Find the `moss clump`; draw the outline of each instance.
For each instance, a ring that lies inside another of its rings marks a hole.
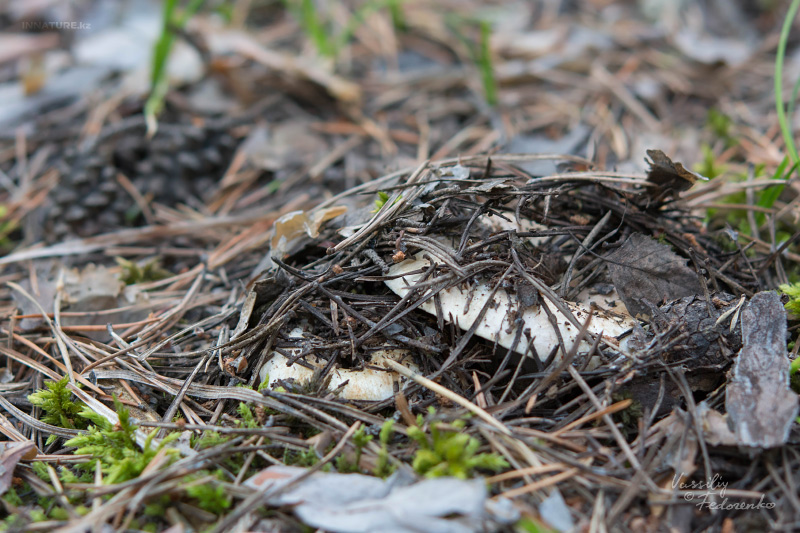
[[[137,478],[157,453],[179,437],[179,433],[173,433],[162,440],[157,446],[153,446],[153,440],[158,430],[152,431],[148,436],[141,451],[135,441],[136,426],[131,423],[129,411],[115,397],[115,407],[120,421],[114,426],[102,416],[87,408],[80,412],[79,416],[89,420],[95,424],[88,428],[88,432],[68,440],[65,445],[76,447],[75,454],[88,454],[100,461],[105,484],[113,484]],[[96,461],[87,463],[84,468],[94,469]],[[176,455],[176,450],[168,450],[168,454]]]
[[[507,461],[497,453],[476,453],[482,444],[475,438],[461,431],[466,425],[465,420],[457,420],[450,424],[456,431],[444,431],[440,430],[438,421],[429,422],[429,435],[421,429],[423,425],[423,418],[420,414],[417,419],[417,426],[409,427],[408,434],[420,447],[413,459],[412,466],[416,472],[429,478],[447,476],[451,476],[463,479],[471,477],[475,469],[482,469],[498,471],[509,467]]]
[[[34,393],[29,395],[28,399],[33,405],[42,409],[44,413],[40,418],[42,422],[59,427],[71,429],[86,429],[90,421],[78,415],[86,408],[82,402],[73,401],[73,396],[68,387],[69,380],[66,376],[58,381],[45,381],[45,389],[41,389]],[[58,439],[57,435],[49,435],[47,445]]]
[[[785,305],[786,310],[795,315],[800,315],[800,282],[795,282],[797,283],[780,285],[779,289],[790,298],[788,302]]]
[[[114,259],[121,268],[119,280],[128,285],[165,279],[172,276],[172,273],[162,267],[158,258],[152,259],[141,266],[135,262],[127,260],[123,258],[118,257]]]
[[[212,482],[206,482],[195,484],[191,484],[192,481],[212,475],[207,471],[201,471],[188,479],[189,483],[186,489],[187,495],[196,500],[197,505],[201,508],[216,515],[221,515],[231,507],[232,499],[230,495],[227,494],[223,485]],[[216,476],[219,480],[224,478],[222,471],[217,470]]]

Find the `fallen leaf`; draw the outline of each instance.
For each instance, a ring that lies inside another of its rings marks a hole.
[[[708,181],[706,178],[687,169],[679,162],[674,162],[660,150],[647,150],[647,154],[652,160],[646,160],[650,166],[647,177],[648,182],[657,185],[658,187],[647,191],[653,199],[663,200],[664,198],[677,196],[678,193],[688,190],[698,181]]]
[[[548,497],[543,500],[538,509],[542,519],[552,527],[558,531],[571,531],[574,527],[574,522],[569,508],[559,490],[555,489]]]
[[[29,460],[37,455],[37,450],[33,442],[29,441],[24,442],[2,443],[2,454],[0,457],[0,495],[4,494],[10,487],[12,483],[14,470],[18,462],[23,458]]]
[[[789,386],[789,362],[786,349],[787,321],[786,312],[777,293],[770,291],[756,294],[742,311],[742,332],[744,345],[734,365],[726,392],[726,408],[739,444],[747,447],[770,448],[782,445],[787,441],[790,428],[798,415],[798,396]]]
[[[630,313],[637,318],[649,318],[651,313],[650,307],[647,303],[659,305],[665,301],[701,294],[702,290],[697,274],[686,265],[686,260],[673,252],[668,245],[659,243],[648,237],[635,232],[619,248],[605,256],[613,283]]]
[[[705,401],[697,405],[697,416],[701,419],[704,440],[713,446],[735,446],[737,443],[737,437],[730,427],[728,417],[709,407]]]
[[[325,222],[343,214],[348,210],[346,206],[333,206],[325,209],[316,209],[309,211],[294,211],[282,216],[275,221],[271,243],[270,255],[281,259],[285,254],[290,253],[290,249],[301,240],[307,237],[313,239],[319,236],[320,229]]]
[[[687,29],[683,29],[674,36],[674,42],[677,48],[687,56],[701,63],[712,65],[719,62],[723,62],[735,67],[744,64],[752,55],[755,49],[754,44],[738,35],[730,38],[724,38],[697,32]]]
[[[61,311],[80,314],[62,316],[62,327],[79,325],[99,325],[134,322],[144,319],[151,308],[147,294],[132,286],[126,287],[110,268],[89,264],[80,269],[75,268],[64,271]],[[38,303],[47,312],[52,313],[54,309],[59,277],[64,266],[54,262],[36,268],[37,283],[36,292],[29,278],[22,279],[20,284]],[[12,295],[21,313],[37,315],[41,313],[40,307],[23,295],[14,291]],[[43,318],[25,318],[19,324],[24,331],[42,326]],[[83,333],[96,340],[106,341],[109,335],[104,331],[88,331]],[[107,311],[104,315],[98,311]]]
[[[288,487],[266,501],[272,506],[294,505],[293,511],[306,525],[328,531],[355,533],[374,531],[389,531],[396,533],[427,531],[466,533],[475,531],[494,530],[490,525],[513,523],[518,517],[518,513],[495,512],[496,507],[488,500],[485,481],[481,479],[463,480],[452,478],[429,479],[414,483],[408,474],[401,470],[386,480],[366,475],[317,472],[294,484],[295,479],[307,471],[303,468],[272,465],[244,482],[246,486],[265,492]]]

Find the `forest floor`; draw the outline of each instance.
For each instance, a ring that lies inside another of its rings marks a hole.
[[[11,0],[0,9],[0,399],[2,527],[9,531],[517,531],[791,531],[800,529],[800,440],[796,328],[800,305],[800,190],[791,135],[800,53],[792,36],[782,59],[780,35],[790,2],[384,0],[206,2],[194,13],[150,0],[62,2]],[[789,102],[785,117],[776,108],[776,60],[781,100]]]

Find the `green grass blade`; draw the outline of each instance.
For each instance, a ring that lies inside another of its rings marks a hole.
[[[446,14],[445,19],[446,26],[452,31],[454,36],[467,48],[474,63],[479,71],[486,101],[491,107],[497,103],[497,87],[490,50],[491,24],[487,21],[481,21],[452,14]],[[464,35],[462,28],[476,22],[479,26],[480,33],[478,43],[474,43]]]
[[[153,48],[153,54],[151,74],[150,93],[146,102],[144,110],[148,136],[152,137],[157,131],[157,116],[161,112],[168,89],[167,64],[175,39],[174,28],[183,28],[191,17],[199,10],[205,0],[192,0],[179,18],[176,14],[178,5],[178,0],[164,0],[162,27],[161,33]]]
[[[390,3],[385,0],[373,0],[366,3],[354,12],[336,42],[335,49],[337,53],[351,40],[355,32],[364,22],[368,15],[384,7]]]
[[[394,28],[399,31],[406,31],[408,27],[405,18],[402,8],[403,0],[387,0],[388,7]]]
[[[790,6],[783,24],[776,55],[774,83],[774,89],[778,119],[786,147],[793,164],[797,164],[800,160],[793,137],[791,127],[788,121],[783,100],[783,87],[782,89],[784,64],[786,48],[790,31],[800,5],[800,0],[793,0]]]
[[[491,27],[488,21],[480,21],[480,37],[477,62],[480,72],[486,100],[490,106],[494,106],[498,103],[497,90],[497,83],[494,74],[493,64],[491,56],[490,44],[491,32]]]
[[[776,185],[767,188],[760,194],[756,205],[760,207],[768,209],[772,207],[777,200],[784,189],[785,185]],[[773,175],[773,179],[786,181],[798,167],[798,162],[796,162],[787,170],[789,159],[787,155],[777,168]],[[756,220],[759,227],[766,219],[766,215],[760,212],[756,214]]]
[[[301,24],[320,54],[325,57],[333,57],[336,52],[335,47],[331,39],[326,30],[324,22],[318,14],[313,0],[301,0],[301,7],[300,11],[301,17]]]
[[[791,120],[794,114],[796,101],[799,93],[800,93],[800,78],[799,76],[793,87],[792,92],[791,98],[788,107],[787,116],[787,120]]]

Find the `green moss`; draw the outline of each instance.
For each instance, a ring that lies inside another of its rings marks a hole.
[[[786,310],[795,315],[800,315],[800,283],[795,283],[793,284],[786,284],[780,285],[779,289],[790,298],[789,300],[785,305]]]
[[[0,204],[0,251],[6,251],[11,249],[14,247],[14,243],[8,237],[18,226],[17,222],[13,220],[6,220],[8,213],[8,209],[6,205]]]
[[[630,406],[612,415],[617,420],[621,422],[627,428],[636,427],[639,419],[643,416],[643,408],[640,402],[634,400],[631,392],[626,390],[612,395],[613,402],[619,402],[629,399],[633,400]]]
[[[197,505],[201,508],[214,514],[221,515],[231,507],[232,499],[226,492],[224,486],[211,482],[207,482],[201,484],[191,485],[186,488],[186,492],[188,496],[196,500]],[[201,471],[187,479],[188,482],[210,475],[209,471]],[[219,479],[223,479],[223,473],[218,470],[216,474]]]
[[[145,516],[154,517],[164,517],[166,510],[171,504],[172,501],[169,495],[162,495],[148,502],[145,506],[143,512]]]
[[[131,423],[129,412],[115,397],[115,405],[119,421],[114,427],[102,416],[87,408],[82,411],[79,415],[93,422],[87,433],[73,438],[66,442],[66,446],[75,446],[75,454],[88,454],[100,461],[105,484],[113,484],[137,478],[157,453],[179,437],[178,432],[165,437],[158,446],[153,446],[153,440],[158,430],[152,431],[147,438],[141,451],[135,441],[136,426]],[[96,461],[91,461],[81,467],[94,470]],[[169,449],[168,454],[175,455],[177,451]]]
[[[19,496],[15,488],[11,487],[3,496],[2,499],[6,502],[14,506],[18,507],[23,505],[23,501]]]
[[[244,428],[255,429],[260,427],[260,425],[256,419],[251,409],[246,403],[240,402],[237,410],[241,418],[238,422],[239,426]]]
[[[520,533],[555,533],[556,530],[551,529],[538,520],[534,520],[528,517],[523,517],[514,525],[514,531]]]
[[[312,466],[319,462],[319,458],[314,450],[310,448],[304,451],[291,450],[287,448],[284,450],[283,463],[290,466],[308,467]]]
[[[54,507],[49,514],[49,518],[56,520],[65,520],[63,521],[69,520],[70,516],[69,512],[61,507]]]
[[[119,257],[114,258],[121,268],[121,272],[119,278],[125,285],[130,285],[145,282],[156,281],[171,277],[172,273],[161,267],[160,259],[155,258],[147,262],[141,266],[135,262]]]
[[[30,519],[21,514],[12,514],[4,518],[2,523],[0,523],[0,531],[26,531],[30,521]]]
[[[394,425],[395,421],[392,419],[386,419],[380,430],[379,436],[379,440],[381,447],[379,452],[374,474],[379,477],[387,477],[393,473],[396,468],[394,465],[389,462],[389,458],[388,445],[394,431]]]
[[[352,461],[344,455],[340,455],[336,460],[336,470],[341,473],[356,472],[360,471],[359,465],[363,450],[373,439],[373,435],[367,435],[364,427],[362,426],[352,436],[353,443],[356,449],[355,451],[355,455]]]
[[[706,144],[701,145],[701,150],[703,154],[703,161],[693,166],[694,170],[703,176],[712,179],[726,173],[727,167],[723,165],[718,165],[716,162],[716,157],[711,147]]]
[[[35,406],[43,409],[43,415],[39,418],[42,422],[59,427],[71,429],[86,429],[89,423],[86,419],[78,416],[86,407],[82,402],[73,400],[73,396],[68,387],[69,380],[66,376],[58,381],[45,381],[45,389],[41,389],[28,396],[28,400]],[[47,441],[48,445],[59,437],[50,434]]]
[[[481,445],[480,441],[462,431],[467,423],[463,420],[456,420],[450,425],[457,431],[443,431],[439,429],[439,421],[430,421],[428,434],[422,428],[424,421],[420,414],[417,421],[418,425],[409,427],[408,434],[419,446],[419,450],[415,454],[412,465],[416,472],[430,478],[434,477],[451,476],[463,479],[471,477],[476,469],[499,471],[509,466],[504,457],[494,453],[476,453]]]
[[[731,134],[731,129],[733,122],[731,118],[716,108],[711,108],[707,115],[706,126],[716,138],[724,141],[726,148],[736,145],[737,141]]]
[[[228,441],[232,437],[225,435],[223,435],[215,431],[206,431],[199,437],[192,437],[192,446],[198,449],[203,449],[210,448]]]
[[[49,483],[50,482],[50,478],[46,463],[42,462],[32,462],[31,467],[34,473],[41,479]]]

